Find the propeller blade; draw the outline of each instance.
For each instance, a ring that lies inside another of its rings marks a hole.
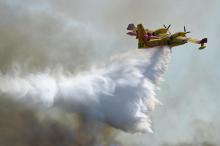
[[[190,31],[186,31],[186,27],[184,25],[184,31],[186,34],[191,32]]]
[[[170,28],[171,24],[167,27],[167,30]]]

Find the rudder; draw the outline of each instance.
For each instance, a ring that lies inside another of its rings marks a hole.
[[[138,48],[143,48],[145,44],[143,37],[146,33],[145,32],[144,28],[142,24],[138,24],[137,27],[137,32],[138,44]]]

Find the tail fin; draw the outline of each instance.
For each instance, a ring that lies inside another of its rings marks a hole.
[[[143,41],[143,37],[146,33],[142,24],[138,24],[137,27],[137,32],[138,44],[138,48],[143,48],[145,44],[144,39]]]

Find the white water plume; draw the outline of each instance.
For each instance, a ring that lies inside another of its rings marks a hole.
[[[24,101],[28,101],[34,104],[42,105],[49,108],[54,106],[59,107],[69,112],[79,112],[84,114],[87,118],[104,122],[116,128],[133,133],[136,132],[152,132],[151,127],[151,122],[149,118],[149,114],[159,102],[155,97],[155,91],[159,89],[158,85],[161,80],[165,70],[166,70],[170,55],[170,50],[167,48],[154,48],[156,49],[138,50],[130,51],[126,53],[113,56],[108,62],[91,67],[91,69],[87,71],[81,72],[75,75],[61,71],[50,71],[38,73],[33,73],[22,75],[18,73],[8,73],[0,75],[0,94],[8,96],[23,102]]]

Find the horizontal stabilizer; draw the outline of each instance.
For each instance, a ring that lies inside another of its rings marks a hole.
[[[135,29],[135,25],[132,23],[128,25],[127,30],[134,30]]]

